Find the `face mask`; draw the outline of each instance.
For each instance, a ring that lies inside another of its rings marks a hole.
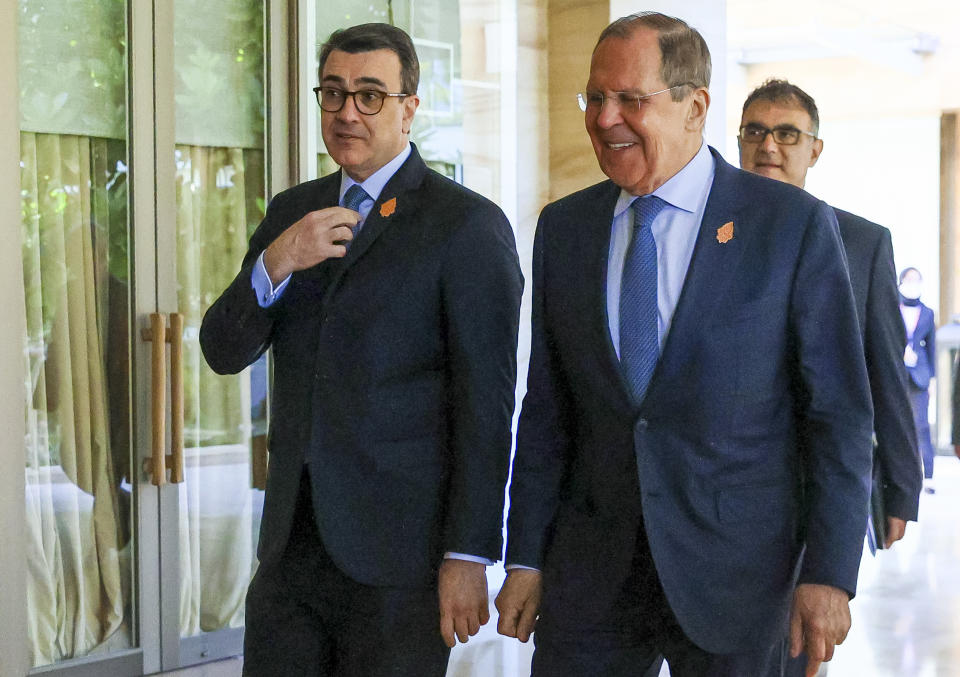
[[[921,284],[917,282],[912,282],[908,281],[900,284],[899,291],[904,298],[914,300],[919,298],[921,294]]]

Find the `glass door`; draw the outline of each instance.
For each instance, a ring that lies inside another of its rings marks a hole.
[[[135,505],[139,494],[133,459],[131,374],[132,276],[130,257],[132,237],[128,195],[129,146],[127,130],[128,26],[126,3],[113,0],[18,0],[21,216],[27,336],[25,475],[27,578],[26,585],[29,650],[33,666],[102,661],[122,675],[143,669],[137,634]]]
[[[158,239],[158,296],[182,315],[183,440],[183,482],[161,487],[161,570],[170,575],[163,590],[162,667],[166,670],[237,654],[242,651],[245,593],[256,566],[256,550],[266,473],[267,356],[237,376],[218,376],[207,367],[199,347],[199,330],[204,313],[237,274],[249,238],[266,211],[266,3],[261,0],[173,0],[172,78],[173,148],[158,143],[158,154],[170,153],[174,175],[172,193],[157,196],[162,219],[174,227],[160,229]]]
[[[268,362],[264,359],[237,377],[217,377],[205,365],[196,339],[204,312],[237,272],[249,236],[267,205],[265,1],[261,0],[154,0],[153,4],[118,0],[17,0],[19,44],[20,172],[28,352],[26,466],[27,632],[31,665],[46,675],[141,675],[238,654],[242,648],[244,597],[253,570],[265,475]]]

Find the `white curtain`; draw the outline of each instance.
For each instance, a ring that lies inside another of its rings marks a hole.
[[[111,213],[104,194],[106,180],[95,181],[90,170],[105,169],[109,141],[78,136],[25,133],[21,134],[21,177],[24,239],[23,250],[28,335],[26,500],[29,542],[27,597],[31,644],[35,666],[90,652],[120,627],[124,617],[124,574],[117,487],[119,479],[111,456],[107,372],[103,336],[109,306],[110,248]]]

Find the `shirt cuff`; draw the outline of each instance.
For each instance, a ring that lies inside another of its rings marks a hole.
[[[540,572],[540,569],[533,567],[528,566],[519,564],[507,564],[504,569],[508,571],[516,569],[521,570],[528,570]]]
[[[487,566],[492,566],[495,562],[489,559],[477,556],[453,552],[446,552],[444,555],[444,559],[455,559],[479,563],[483,564]]]
[[[256,294],[258,303],[262,308],[266,308],[270,306],[281,296],[291,278],[290,274],[275,287],[272,282],[263,262],[264,253],[262,252],[258,258],[252,272],[251,279],[252,287]]]

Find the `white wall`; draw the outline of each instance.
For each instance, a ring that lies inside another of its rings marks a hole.
[[[820,134],[824,141],[824,150],[818,162],[807,174],[806,190],[830,204],[886,226],[891,230],[897,270],[910,266],[919,268],[926,278],[922,300],[936,311],[939,305],[939,202],[940,120],[935,115],[909,118],[841,120],[822,119]]]
[[[640,2],[636,0],[610,0],[610,14],[611,20],[640,11],[656,11],[682,19],[699,31],[706,41],[710,50],[712,59],[712,74],[710,90],[712,100],[706,126],[705,135],[706,141],[726,157],[727,143],[725,132],[726,91],[727,87],[727,21],[726,0],[651,0]]]

